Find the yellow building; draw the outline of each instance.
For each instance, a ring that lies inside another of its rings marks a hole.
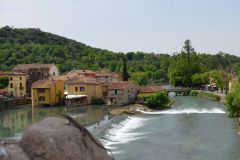
[[[139,92],[138,96],[150,96],[156,94],[158,92],[163,92],[164,90],[165,89],[160,86],[141,86],[139,90]]]
[[[26,87],[27,75],[26,73],[14,72],[2,72],[0,73],[0,77],[1,77],[5,76],[9,78],[9,83],[8,87],[3,90],[8,93],[8,94],[13,96],[16,97],[21,97],[26,96]]]
[[[66,86],[66,87],[68,94],[66,98],[75,98],[73,97],[80,98],[84,98],[87,100],[87,104],[91,104],[93,99],[96,98],[103,98],[103,96],[102,85],[99,83],[97,83],[96,79],[91,77],[75,77],[70,79],[65,82]]]
[[[63,101],[64,97],[64,83],[63,81],[45,80],[39,80],[32,85],[32,106],[49,105],[55,105],[59,104]]]

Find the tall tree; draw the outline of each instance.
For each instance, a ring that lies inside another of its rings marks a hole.
[[[0,77],[0,89],[3,89],[7,87],[9,83],[9,78],[4,76],[5,77]]]
[[[123,81],[128,81],[128,75],[127,68],[126,59],[127,58],[123,57]]]

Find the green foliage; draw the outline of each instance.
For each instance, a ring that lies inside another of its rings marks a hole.
[[[132,79],[134,83],[141,86],[147,85],[148,81],[148,77],[147,73],[143,72],[136,72],[132,74],[131,81]]]
[[[201,97],[206,98],[210,100],[218,101],[222,98],[221,97],[213,93],[204,91],[200,91],[202,92],[199,92],[198,96]]]
[[[226,98],[226,104],[229,112],[229,116],[232,117],[240,117],[240,84],[239,82],[235,84],[233,90],[229,93],[228,94]]]
[[[204,72],[206,73],[194,73],[196,74],[192,75],[191,80],[192,78],[192,84],[193,86],[197,86],[200,87],[198,86],[209,84],[209,76],[208,72]]]
[[[188,95],[193,96],[198,96],[199,92],[196,90],[191,90],[190,94]]]
[[[165,109],[167,104],[169,101],[167,94],[162,92],[158,92],[160,93],[156,93],[155,95],[150,96],[145,99],[146,106],[150,107],[148,108],[157,109]]]
[[[5,77],[0,77],[0,89],[3,89],[7,87],[9,83],[9,78],[4,76]]]
[[[128,76],[127,67],[126,60],[127,59],[123,58],[123,81],[128,81]]]

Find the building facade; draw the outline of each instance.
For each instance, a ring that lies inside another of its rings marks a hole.
[[[45,106],[49,105],[51,106],[59,104],[63,102],[64,98],[64,82],[62,81],[57,81],[51,80],[45,79],[47,80],[40,80],[36,82],[32,85],[32,105],[33,107],[38,106]]]
[[[99,83],[97,83],[96,79],[91,77],[73,77],[65,82],[68,94],[68,96],[74,95],[77,96],[78,94],[79,98],[86,98],[88,104],[91,104],[94,99],[97,98],[103,98],[102,93],[102,85]]]
[[[49,77],[54,75],[58,76],[59,74],[58,68],[57,68],[55,64],[17,64],[12,70],[12,71],[17,72],[26,73],[28,76],[26,88],[27,95],[30,96],[31,94],[31,87],[33,83],[39,80],[47,79]]]
[[[127,81],[121,81],[117,82],[113,82],[109,83],[107,90],[107,104],[110,105],[124,105],[129,104],[134,102],[139,90],[138,86],[137,86],[131,82]]]
[[[17,97],[22,97],[26,96],[26,88],[27,74],[23,73],[15,72],[2,72],[1,74],[0,72],[0,77],[3,76],[5,76],[9,78],[9,83],[8,87],[3,90],[10,96]]]

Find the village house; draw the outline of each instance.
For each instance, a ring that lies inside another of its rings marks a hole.
[[[17,72],[26,73],[28,76],[26,90],[28,96],[32,95],[31,94],[31,87],[33,83],[39,80],[42,80],[48,78],[50,76],[54,75],[58,76],[59,74],[58,68],[57,68],[55,64],[17,64],[12,70],[12,71]]]
[[[102,93],[102,84],[97,82],[95,78],[91,77],[87,77],[77,76],[78,77],[74,77],[66,81],[65,83],[67,87],[66,104],[69,105],[74,105],[75,102],[77,105],[86,104],[91,104],[94,99],[103,98]]]
[[[26,86],[27,74],[23,73],[15,72],[0,72],[0,77],[1,77],[5,76],[9,78],[9,83],[8,87],[3,90],[10,96],[17,97],[21,97],[26,96]]]
[[[120,81],[118,82],[111,82],[108,84],[107,93],[107,104],[110,105],[124,105],[128,104],[133,103],[136,97],[137,97],[138,91],[139,90],[138,86],[137,86],[131,82],[127,81]]]
[[[142,96],[150,96],[155,94],[159,92],[164,92],[165,91],[164,88],[163,88],[160,86],[140,86],[139,90],[139,94],[137,95]]]
[[[64,82],[62,81],[56,81],[47,79],[45,80],[40,80],[36,82],[32,85],[32,105],[33,107],[37,106],[41,106],[50,105],[50,106],[59,104],[63,102],[64,98]]]

